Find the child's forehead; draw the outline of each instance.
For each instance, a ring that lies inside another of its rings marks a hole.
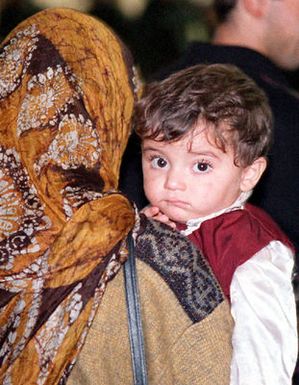
[[[191,150],[197,147],[202,147],[200,146],[208,144],[214,147],[219,147],[216,143],[216,138],[217,138],[215,125],[209,122],[199,121],[196,125],[180,138],[170,143],[182,145],[185,145]],[[224,123],[223,123],[217,131],[221,131],[222,134],[225,138],[225,132],[229,132],[229,125]]]
[[[170,153],[182,152],[189,153],[202,153],[211,151],[216,154],[220,155],[221,154],[234,152],[228,137],[229,133],[226,136],[226,131],[228,132],[231,127],[227,124],[223,123],[220,128],[222,135],[226,142],[225,146],[219,144],[216,133],[216,128],[212,123],[200,121],[197,124],[180,138],[172,141],[166,141],[158,137],[155,139],[144,139],[142,146],[143,150],[149,150],[166,151]]]
[[[210,137],[215,136],[216,131],[224,133],[227,131],[231,130],[231,127],[229,123],[223,120],[223,121],[215,123],[208,121],[204,119],[199,119],[192,129],[190,129],[186,135],[189,135],[190,137],[197,136],[195,135]]]
[[[188,151],[195,152],[200,150],[204,147],[210,147],[217,148],[218,146],[216,145],[215,138],[215,132],[214,128],[210,125],[206,125],[202,124],[201,125],[197,125],[194,129],[190,131],[181,139],[187,147]]]
[[[214,137],[210,135],[206,129],[197,130],[191,131],[186,134],[177,140],[169,141],[162,140],[158,137],[155,139],[145,139],[143,142],[143,147],[147,147],[150,143],[150,148],[156,148],[158,149],[167,148],[173,151],[175,151],[179,148],[185,149],[185,151],[190,152],[201,149],[207,145],[216,147],[215,141],[210,139]]]

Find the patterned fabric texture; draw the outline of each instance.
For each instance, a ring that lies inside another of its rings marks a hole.
[[[129,135],[132,110],[137,91],[136,80],[129,54],[118,38],[100,21],[70,9],[47,9],[22,22],[3,42],[0,51],[0,383],[5,385],[24,384],[64,384],[82,346],[103,294],[107,283],[116,273],[128,255],[123,241],[136,222],[134,209],[124,196],[116,192],[121,158]]]
[[[135,255],[144,338],[148,379],[149,385],[228,385],[230,381],[230,368],[232,349],[231,344],[233,324],[229,306],[220,289],[206,261],[196,247],[183,235],[163,224],[140,216],[141,221],[136,241]],[[123,274],[119,273],[109,284],[102,300],[100,310],[95,317],[82,350],[66,385],[106,385],[133,384],[132,366],[129,342],[127,313]]]
[[[206,318],[224,299],[222,292],[209,267],[206,261],[201,254],[186,237],[177,232],[170,231],[168,226],[162,226],[155,221],[142,219],[140,229],[140,234],[137,239],[136,248],[136,255],[143,261],[148,264],[160,275],[175,294],[177,298],[192,322],[198,322]]]

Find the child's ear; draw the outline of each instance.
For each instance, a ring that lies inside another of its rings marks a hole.
[[[260,178],[265,170],[267,165],[267,160],[263,157],[261,157],[257,159],[251,164],[243,169],[241,181],[240,186],[241,191],[246,192],[252,190],[258,182]]]

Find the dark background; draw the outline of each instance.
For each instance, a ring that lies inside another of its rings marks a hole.
[[[81,10],[86,3],[85,12],[97,17],[108,23],[130,48],[144,80],[150,80],[152,75],[178,58],[192,40],[209,41],[215,24],[215,20],[210,6],[211,0],[138,0],[145,5],[137,12],[125,13],[117,0],[80,0]],[[0,36],[1,40],[21,21],[42,9],[49,2],[34,0],[0,0]],[[295,89],[299,90],[299,71],[286,74]],[[64,6],[75,6],[77,2],[65,1],[55,1],[55,5]]]

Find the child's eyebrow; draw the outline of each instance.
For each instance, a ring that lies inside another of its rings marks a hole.
[[[206,156],[216,158],[218,159],[219,157],[217,154],[211,151],[206,151],[198,149],[199,150],[193,149],[191,149],[187,152],[193,155],[204,156]]]
[[[142,150],[143,152],[150,151],[155,151],[160,152],[161,150],[161,149],[153,147],[147,146],[142,146]]]

